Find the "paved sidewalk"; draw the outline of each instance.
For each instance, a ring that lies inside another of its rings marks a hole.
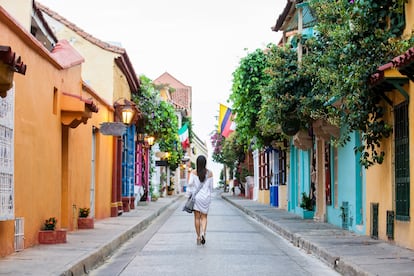
[[[133,210],[118,217],[113,217],[95,221],[94,229],[80,230],[67,233],[67,243],[62,244],[44,245],[35,246],[13,254],[4,258],[0,258],[0,275],[10,275],[14,276],[29,275],[84,275],[91,269],[110,255],[120,246],[134,235],[142,231],[157,217],[164,211],[182,198],[184,194],[160,198],[155,202],[151,202],[145,206],[138,206]]]
[[[295,214],[250,200],[227,194],[222,194],[222,198],[226,200],[260,222],[264,224],[298,247],[302,248],[314,255],[325,261],[343,275],[414,275],[414,251],[403,248],[384,241],[376,240],[366,236],[361,236],[326,223],[317,222],[312,220],[305,220]]]

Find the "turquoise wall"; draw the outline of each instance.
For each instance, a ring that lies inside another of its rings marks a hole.
[[[338,184],[336,188],[334,182],[334,175],[332,174],[331,188],[332,196],[332,205],[327,205],[327,222],[357,233],[364,234],[365,232],[365,224],[364,220],[365,214],[364,205],[365,183],[362,169],[359,163],[359,154],[355,154],[354,147],[360,145],[360,141],[359,134],[354,132],[350,137],[351,139],[345,146],[337,148],[337,166],[338,164],[337,177]],[[347,218],[344,223],[341,215],[343,213],[341,209],[347,203],[348,205]],[[334,172],[334,151],[332,146],[331,149],[331,173]],[[335,193],[335,188],[339,190]]]
[[[291,144],[290,153],[290,171],[288,185],[289,193],[288,211],[298,214],[302,214],[302,208],[299,207],[301,198],[302,191],[309,195],[310,187],[310,151],[305,151],[298,149]]]

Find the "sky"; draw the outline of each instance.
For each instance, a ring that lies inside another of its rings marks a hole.
[[[219,104],[232,105],[228,102],[232,84],[232,74],[238,66],[240,59],[258,48],[264,48],[269,42],[278,43],[282,35],[271,30],[286,4],[286,0],[212,0],[208,1],[182,0],[38,0],[39,2],[55,11],[88,33],[103,41],[115,42],[126,50],[137,74],[146,76],[154,80],[166,71],[184,84],[192,87],[192,113],[193,129],[196,135],[211,147],[209,136],[216,129]]]

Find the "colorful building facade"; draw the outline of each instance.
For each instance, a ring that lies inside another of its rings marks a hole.
[[[122,122],[121,110],[124,106],[129,105],[134,109],[135,115],[133,121],[129,123],[125,132],[122,136],[113,135],[113,151],[112,186],[111,191],[112,195],[110,212],[111,216],[116,216],[135,208],[136,202],[137,190],[144,190],[142,185],[149,186],[142,183],[142,177],[137,174],[143,168],[142,164],[147,148],[137,145],[138,139],[136,139],[137,133],[136,123],[138,122],[139,111],[131,101],[132,95],[139,93],[139,81],[125,49],[121,47],[104,42],[87,33],[65,18],[41,4],[37,4],[54,33],[60,39],[65,39],[71,42],[74,48],[86,59],[82,71],[82,77],[88,84],[100,93],[99,95],[107,102],[113,105],[114,111],[112,118],[108,118],[103,122]],[[141,186],[141,189],[137,189],[136,186]]]
[[[2,120],[1,127],[5,132],[8,128],[11,146],[7,159],[12,169],[6,186],[11,187],[9,197],[10,204],[6,209],[10,211],[8,216],[2,203],[0,217],[0,256],[4,256],[16,251],[38,244],[38,232],[42,229],[44,220],[54,216],[57,220],[57,228],[63,228],[70,231],[77,228],[76,222],[78,208],[90,206],[92,198],[91,193],[91,183],[95,183],[93,199],[97,216],[104,216],[103,208],[108,205],[105,198],[110,190],[111,169],[112,165],[107,150],[112,144],[112,139],[99,135],[97,131],[101,120],[113,116],[112,107],[91,88],[82,81],[81,72],[84,59],[74,48],[64,41],[56,42],[54,49],[50,51],[30,32],[30,23],[25,29],[15,17],[0,6],[0,21],[2,32],[0,36],[0,44],[10,48],[21,57],[16,60],[17,64],[24,62],[27,69],[24,75],[14,74],[12,86],[1,104],[14,113],[5,113],[10,120]],[[33,3],[28,1],[28,10],[32,11]],[[8,169],[2,162],[2,172]]]

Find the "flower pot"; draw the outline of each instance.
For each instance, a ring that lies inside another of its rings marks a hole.
[[[49,244],[66,243],[66,233],[67,231],[63,229],[58,229],[60,230],[43,230],[39,231],[38,238],[39,243],[42,244]]]
[[[78,229],[93,229],[94,227],[94,219],[89,217],[83,218],[85,217],[79,217],[77,223],[78,221]]]
[[[281,126],[282,130],[286,135],[291,136],[295,135],[299,130],[300,128],[300,120],[294,116],[292,115],[288,115],[285,121],[282,122]]]
[[[314,211],[310,210],[306,210],[302,209],[303,213],[302,211],[302,218],[305,219],[313,219],[314,215]]]

